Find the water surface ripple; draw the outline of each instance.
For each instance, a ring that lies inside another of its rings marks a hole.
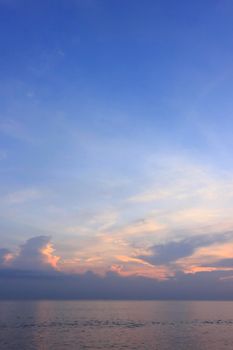
[[[20,350],[91,349],[101,349],[176,350],[223,350],[233,350],[233,302],[194,302],[127,301],[45,301],[25,302],[15,301],[13,302],[0,302],[0,349]]]

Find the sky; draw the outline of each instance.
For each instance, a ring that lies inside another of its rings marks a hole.
[[[127,285],[132,294],[135,282],[149,299],[159,287],[158,297],[174,288],[176,296],[189,296],[229,298],[229,291],[233,292],[233,139],[232,135],[233,125],[233,3],[229,0],[174,1],[170,0],[33,0],[0,0],[0,174],[0,281],[7,278],[6,295],[12,288],[11,282],[27,279],[32,285],[25,295],[32,296],[34,277],[42,274],[46,290],[48,274],[61,281],[53,290],[62,289],[65,277],[75,291],[82,285],[87,294],[93,283],[106,283],[100,295],[106,297],[121,295],[113,292],[112,283],[117,286]],[[203,279],[208,284],[203,291]],[[85,278],[92,280],[86,285]],[[127,290],[123,296],[129,297]]]

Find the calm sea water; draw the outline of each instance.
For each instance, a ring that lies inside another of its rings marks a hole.
[[[233,302],[214,302],[132,301],[52,301],[20,302],[0,302],[0,349],[21,350],[28,350],[35,349],[39,350],[80,349],[111,349],[186,350],[210,350],[233,349]]]

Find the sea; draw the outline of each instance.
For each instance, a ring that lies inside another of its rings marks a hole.
[[[233,302],[221,301],[0,301],[0,350],[52,350],[107,349],[168,350],[233,350]]]

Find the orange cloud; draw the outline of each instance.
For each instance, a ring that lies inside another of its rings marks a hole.
[[[51,243],[49,242],[46,246],[41,249],[40,251],[44,259],[44,261],[45,263],[50,265],[55,269],[59,268],[58,267],[57,265],[60,258],[59,256],[53,255],[54,251],[54,249]]]

